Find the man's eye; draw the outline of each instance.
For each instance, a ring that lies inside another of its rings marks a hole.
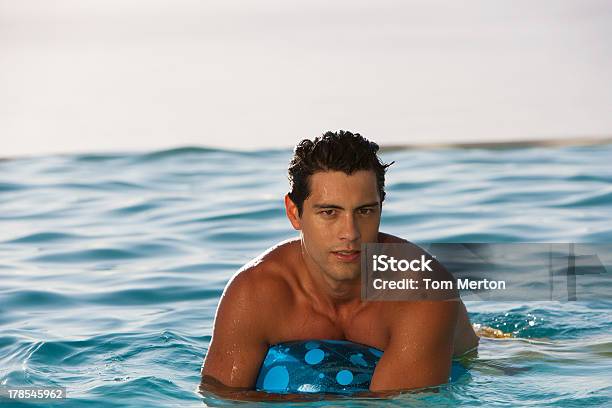
[[[325,216],[333,216],[335,214],[335,210],[331,209],[327,210],[323,210],[319,213]]]
[[[363,208],[359,210],[360,214],[364,215],[368,215],[373,213],[374,211],[373,209],[369,208]]]

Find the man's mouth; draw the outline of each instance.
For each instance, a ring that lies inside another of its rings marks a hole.
[[[360,251],[358,250],[343,250],[339,251],[332,251],[332,252],[337,259],[343,262],[354,262],[358,260],[360,256]]]

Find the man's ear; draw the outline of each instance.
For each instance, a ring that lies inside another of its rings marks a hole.
[[[291,224],[295,230],[301,230],[301,222],[297,206],[295,204],[291,199],[287,193],[284,198],[285,204],[286,214]]]

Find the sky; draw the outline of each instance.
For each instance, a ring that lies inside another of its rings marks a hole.
[[[183,146],[207,146],[246,150],[290,147],[303,138],[316,136],[327,130],[345,129],[360,133],[380,144],[418,144],[612,136],[612,2],[587,0],[485,1],[362,1],[212,0],[200,1],[122,0],[0,0],[0,157],[79,152],[145,151]]]

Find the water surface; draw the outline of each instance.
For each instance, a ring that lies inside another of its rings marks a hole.
[[[65,385],[69,398],[60,406],[81,406],[89,401],[97,406],[195,406],[225,404],[213,398],[204,399],[196,392],[201,364],[209,344],[215,308],[227,279],[244,263],[278,241],[295,235],[284,215],[282,196],[287,190],[286,169],[290,150],[265,150],[247,153],[195,148],[184,148],[143,154],[51,156],[0,160],[0,385]],[[383,160],[396,162],[388,172],[382,230],[421,242],[612,242],[612,145],[591,147],[399,151],[384,153]],[[478,302],[467,304],[472,320],[515,333],[516,341],[483,340],[476,360],[471,363],[468,376],[434,393],[403,396],[385,403],[398,406],[487,405],[603,406],[612,404],[612,328],[609,302],[589,298],[579,302],[498,303]],[[337,405],[368,406],[373,401],[343,400]]]

